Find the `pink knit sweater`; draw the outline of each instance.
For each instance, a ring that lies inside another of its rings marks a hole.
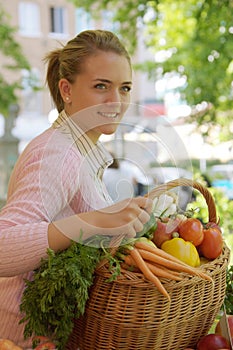
[[[81,212],[88,211],[106,206],[106,199],[103,194],[105,189],[101,187],[100,182],[96,174],[98,166],[90,168],[91,161],[85,162],[76,145],[69,135],[60,130],[51,127],[32,141],[26,148],[19,158],[13,172],[9,183],[8,198],[7,204],[0,213],[0,338],[9,338],[22,347],[30,347],[32,341],[23,339],[24,325],[18,325],[19,321],[22,317],[19,308],[24,287],[24,279],[32,277],[32,272],[40,263],[41,258],[46,256],[46,251],[48,247],[47,231],[49,223],[54,220]],[[95,157],[96,153],[101,154],[95,149],[90,157]]]

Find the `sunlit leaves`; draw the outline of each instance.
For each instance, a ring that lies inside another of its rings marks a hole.
[[[84,5],[81,0],[68,0],[90,11],[94,6],[100,11],[104,8],[114,12],[113,19],[119,24],[119,32],[131,53],[135,50],[139,38],[144,37],[146,46],[155,54],[155,62],[145,62],[143,69],[155,80],[157,77],[158,67],[160,72],[175,72],[186,76],[187,82],[182,92],[185,99],[191,106],[207,101],[212,106],[212,110],[196,119],[197,122],[210,124],[218,122],[218,111],[227,111],[229,116],[233,106],[233,86],[232,81],[233,65],[232,61],[233,43],[233,24],[232,20],[233,6],[233,0],[159,0],[155,1],[141,0],[137,1],[131,0],[121,1],[113,0],[105,1],[87,0]],[[161,59],[156,61],[157,57]]]

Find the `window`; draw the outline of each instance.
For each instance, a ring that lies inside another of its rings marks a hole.
[[[25,2],[21,1],[18,8],[19,14],[19,28],[20,32],[22,35],[31,36],[36,36],[40,35],[41,31],[40,24],[40,9],[38,5],[38,4],[31,2]]]
[[[50,10],[50,31],[51,33],[64,34],[67,32],[66,23],[66,9],[62,7],[51,7]]]

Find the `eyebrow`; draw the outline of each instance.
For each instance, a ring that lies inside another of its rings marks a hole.
[[[110,80],[101,78],[97,78],[93,80],[96,81],[108,83],[112,83]],[[127,84],[132,85],[132,81],[126,81],[121,84]]]

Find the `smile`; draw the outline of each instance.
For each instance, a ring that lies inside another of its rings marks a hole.
[[[98,112],[98,114],[102,116],[102,117],[114,119],[118,117],[119,115],[119,113],[115,113],[111,112],[112,113],[108,112]]]

